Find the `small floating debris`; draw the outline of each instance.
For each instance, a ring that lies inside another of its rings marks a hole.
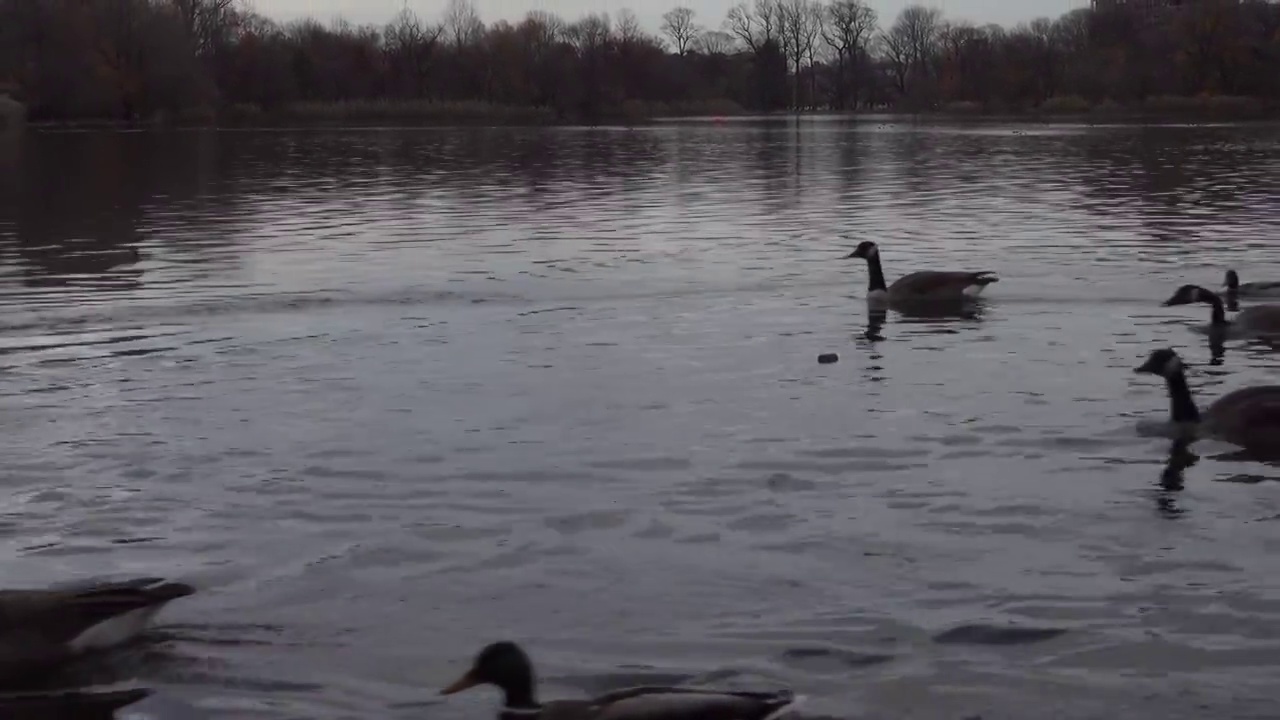
[[[835,363],[840,359],[837,353],[823,353],[818,356],[818,362],[821,364],[830,364]]]

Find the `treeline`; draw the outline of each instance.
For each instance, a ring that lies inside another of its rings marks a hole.
[[[761,0],[735,6],[717,27],[704,27],[692,10],[678,6],[665,14],[659,34],[645,31],[633,13],[590,14],[572,21],[533,11],[518,22],[484,23],[469,0],[452,0],[440,19],[425,20],[406,8],[382,27],[308,21],[279,24],[229,0],[0,0],[0,85],[15,85],[33,120],[112,119],[248,120],[272,117],[448,119],[474,113],[519,121],[589,120],[646,115],[820,109],[864,109],[1010,111],[1033,109],[1079,110],[1108,103],[1130,106],[1173,98],[1244,98],[1263,105],[1280,99],[1280,4],[1270,0],[1189,0],[1154,17],[1123,9],[1104,11],[1079,10],[1008,29],[949,21],[933,8],[910,6],[885,26],[865,0]]]

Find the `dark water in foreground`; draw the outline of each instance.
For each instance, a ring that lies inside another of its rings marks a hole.
[[[119,671],[228,718],[490,718],[497,699],[486,692],[435,698],[484,642],[508,636],[530,648],[551,698],[629,684],[684,681],[733,686],[791,685],[809,697],[808,714],[855,718],[1260,718],[1275,716],[1280,630],[1280,469],[1239,459],[1223,444],[1204,441],[1180,491],[1160,487],[1170,443],[1135,427],[1166,412],[1162,385],[1130,370],[1158,345],[1180,349],[1202,400],[1247,383],[1277,380],[1280,353],[1234,341],[1218,366],[1192,325],[1207,321],[1208,309],[1158,307],[1184,281],[1216,288],[1229,265],[1249,280],[1280,279],[1280,128],[1269,126],[910,125],[807,120],[608,129],[33,134],[0,175],[0,444],[4,585],[21,587],[104,573],[174,575],[202,586],[163,615],[160,644],[120,662]],[[865,267],[837,259],[867,237],[881,242],[889,279],[925,266],[996,270],[1002,277],[979,315],[952,320],[889,316],[877,342],[866,340]],[[1053,638],[991,638],[951,629],[975,624],[1067,630]]]

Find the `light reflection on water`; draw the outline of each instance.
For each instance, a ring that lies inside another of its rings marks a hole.
[[[1244,383],[1275,381],[1278,357],[1270,346],[1233,340],[1214,366],[1199,309],[1158,307],[1180,283],[1217,287],[1227,266],[1251,280],[1276,279],[1280,134],[1274,126],[943,125],[876,119],[666,124],[639,128],[32,134],[0,196],[0,443],[9,470],[0,521],[8,586],[108,571],[183,575],[203,589],[166,612],[166,643],[119,670],[237,718],[464,717],[492,711],[493,697],[432,698],[485,641],[511,635],[531,649],[551,697],[641,682],[787,683],[810,696],[809,713],[843,716],[1014,718],[1051,703],[1066,718],[1112,714],[1261,717],[1270,712],[1280,603],[1277,469],[1238,458],[1223,443],[1197,443],[1197,463],[1141,425],[1166,413],[1163,387],[1130,371],[1155,346],[1176,346],[1203,401]],[[995,269],[1002,279],[967,317],[867,317],[864,266],[839,259],[868,237],[880,243],[889,280],[919,267]],[[971,625],[1068,630],[1053,637],[966,632]]]

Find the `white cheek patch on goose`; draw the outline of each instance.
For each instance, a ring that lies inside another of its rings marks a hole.
[[[1163,367],[1163,374],[1167,376],[1176,374],[1182,370],[1183,365],[1179,358],[1174,357],[1166,361]]]

